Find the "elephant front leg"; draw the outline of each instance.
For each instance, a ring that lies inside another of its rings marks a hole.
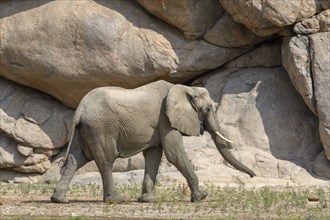
[[[175,130],[169,130],[162,135],[163,138],[162,141],[164,152],[168,161],[174,165],[182,174],[186,179],[188,183],[189,187],[191,191],[191,201],[194,202],[199,201],[203,199],[207,196],[207,193],[200,190],[199,187],[199,183],[198,178],[196,174],[193,169],[193,167],[187,156],[187,155],[183,147],[183,143],[182,136],[180,132]]]
[[[138,199],[139,202],[152,202],[156,201],[156,200],[153,194],[156,178],[158,171],[162,155],[162,147],[153,147],[144,151],[143,153],[145,160],[145,171],[143,183],[142,188],[142,194]]]

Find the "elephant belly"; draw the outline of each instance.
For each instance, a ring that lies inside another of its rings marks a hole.
[[[119,157],[129,157],[145,150],[151,147],[160,145],[159,144],[159,140],[158,136],[154,131],[154,133],[150,135],[146,135],[146,133],[140,134],[135,134],[133,140],[134,138],[134,142],[129,136],[125,135],[121,135],[117,143],[118,153],[119,151]]]

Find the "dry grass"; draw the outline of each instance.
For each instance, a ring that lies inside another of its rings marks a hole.
[[[134,185],[117,186],[120,192],[132,201],[124,204],[106,204],[101,201],[102,197],[102,187],[97,185],[72,185],[68,193],[68,197],[71,201],[69,205],[63,204],[54,204],[49,202],[49,198],[55,185],[56,184],[8,184],[0,183],[0,219],[103,219],[111,217],[116,219],[234,219],[330,219],[330,187],[294,188],[270,188],[266,187],[257,189],[235,188],[226,187],[222,188],[208,184],[203,187],[209,194],[207,198],[201,202],[195,203],[190,202],[190,193],[186,186],[181,184],[173,187],[157,186],[157,190],[156,195],[159,201],[149,204],[136,202],[136,198],[140,195],[141,187]],[[318,200],[310,203],[309,200]]]

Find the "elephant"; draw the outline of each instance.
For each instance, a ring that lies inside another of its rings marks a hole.
[[[210,133],[220,153],[231,165],[253,177],[255,173],[233,157],[228,149],[227,145],[230,141],[220,134],[219,124],[215,114],[216,107],[207,90],[201,87],[190,87],[178,84],[174,84],[161,80],[133,89],[126,89],[118,87],[100,87],[92,90],[83,97],[77,108],[73,117],[72,128],[68,137],[69,144],[61,171],[61,177],[51,197],[51,201],[57,203],[70,203],[66,196],[71,181],[76,171],[88,162],[94,160],[101,174],[103,187],[103,202],[119,203],[127,200],[116,191],[112,173],[112,168],[116,158],[126,158],[143,151],[145,162],[145,168],[141,195],[138,199],[139,202],[149,202],[156,201],[153,191],[161,159],[164,152],[167,160],[177,168],[186,179],[191,192],[191,201],[195,202],[205,198],[208,194],[200,190],[199,181],[191,163],[184,149],[182,135],[198,136],[206,130]]]

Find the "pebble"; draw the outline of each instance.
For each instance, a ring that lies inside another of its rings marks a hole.
[[[314,194],[310,194],[308,197],[308,201],[311,202],[315,202],[319,201],[319,196],[318,196]]]

